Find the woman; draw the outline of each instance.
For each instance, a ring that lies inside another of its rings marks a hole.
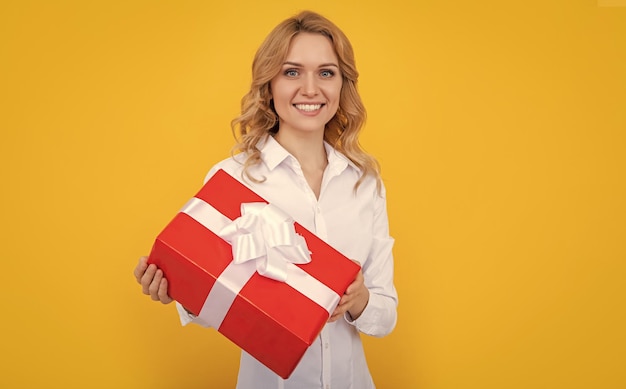
[[[236,148],[239,153],[215,165],[207,175],[207,180],[219,169],[223,169],[265,199],[290,215],[299,223],[348,257],[360,263],[362,269],[346,292],[316,341],[308,350],[288,380],[283,380],[246,353],[242,352],[237,388],[320,388],[375,388],[367,366],[359,333],[381,337],[392,331],[396,322],[397,293],[393,284],[393,240],[389,235],[384,186],[381,181],[377,161],[361,149],[357,138],[365,119],[365,110],[357,91],[358,74],[351,45],[342,31],[327,19],[313,12],[305,11],[280,23],[268,36],[257,51],[252,66],[253,79],[250,91],[243,97],[241,115],[233,120],[232,127],[239,142]],[[135,275],[145,294],[162,303],[171,303],[162,271],[142,258],[135,270]],[[179,305],[182,324],[193,322],[195,318]]]

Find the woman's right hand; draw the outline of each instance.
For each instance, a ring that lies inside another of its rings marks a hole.
[[[159,301],[164,304],[170,304],[173,300],[168,294],[168,284],[166,279],[163,275],[163,271],[153,264],[148,264],[147,262],[148,256],[142,256],[134,270],[134,274],[138,283],[141,284],[143,293],[150,296],[154,301]]]

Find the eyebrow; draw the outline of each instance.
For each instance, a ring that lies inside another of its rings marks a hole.
[[[287,65],[291,66],[300,67],[304,67],[302,64],[294,62],[287,61],[283,63],[283,66]],[[324,63],[322,64],[321,64],[317,67],[330,67],[330,66],[334,67],[339,68],[337,64],[335,63]]]

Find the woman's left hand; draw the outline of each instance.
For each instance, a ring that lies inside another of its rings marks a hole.
[[[361,314],[367,305],[369,298],[369,291],[364,284],[364,278],[362,272],[360,270],[355,279],[348,287],[335,310],[329,318],[328,322],[333,322],[340,319],[347,311],[353,320],[356,320]]]

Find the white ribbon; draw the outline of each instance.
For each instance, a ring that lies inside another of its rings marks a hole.
[[[295,232],[293,219],[273,205],[264,203],[245,203],[241,204],[242,216],[232,221],[203,200],[193,197],[181,210],[233,246],[233,260],[220,275],[208,295],[198,317],[207,324],[218,329],[237,295],[255,272],[272,279],[286,283],[331,313],[339,302],[340,296],[327,286],[297,266],[312,261],[304,238]]]
[[[295,232],[294,221],[288,215],[278,208],[270,204],[264,203],[242,203],[241,208],[241,216],[228,225],[221,229],[218,235],[232,244],[233,260],[236,265],[249,261],[254,260],[259,274],[286,283],[288,276],[288,263],[305,264],[311,261],[310,254],[304,238]]]

